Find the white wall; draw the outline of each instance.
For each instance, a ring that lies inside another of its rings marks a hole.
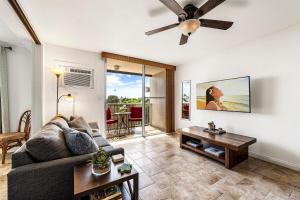
[[[300,81],[299,77],[300,71],[300,26],[296,26],[273,34],[260,39],[223,52],[187,65],[178,67],[176,73],[176,128],[178,128],[194,125],[207,126],[207,122],[213,120],[219,128],[221,127],[231,132],[251,136],[257,138],[257,143],[251,146],[250,150],[252,155],[258,157],[284,165],[300,171],[300,132],[298,128],[300,108]],[[251,75],[252,109],[252,114],[240,113],[205,111],[196,109],[196,83],[244,76]],[[180,115],[181,84],[183,80],[192,80],[192,94],[191,121],[181,120]]]
[[[104,130],[104,107],[105,97],[104,93],[105,83],[105,65],[103,60],[101,60],[100,53],[96,53],[63,47],[49,44],[45,44],[44,49],[44,119],[44,123],[48,121],[55,116],[56,108],[56,78],[51,71],[51,67],[55,66],[59,63],[64,62],[69,63],[73,63],[76,65],[94,69],[95,75],[94,89],[84,88],[86,89],[64,88],[60,87],[59,95],[71,93],[75,96],[75,115],[82,116],[89,122],[95,121],[99,123],[101,130]],[[73,103],[62,100],[59,105],[59,113],[60,113],[69,117],[72,113]]]
[[[10,120],[10,127],[12,132],[17,130],[19,120],[22,113],[27,110],[31,109],[32,93],[32,81],[31,83],[32,77],[32,56],[31,51],[26,48],[18,46],[13,46],[13,51],[8,51],[8,70],[9,98]]]
[[[32,110],[31,125],[31,130],[34,131],[40,128],[41,123],[36,123],[42,118],[36,114],[38,113],[42,113],[41,109],[37,110],[38,105],[41,105],[41,101],[36,101],[35,89],[40,84],[34,80],[41,78],[41,76],[38,76],[37,69],[41,69],[42,65],[35,62],[36,58],[35,47],[30,36],[19,19],[18,18],[7,2],[1,1],[0,4],[0,44],[5,44],[5,46],[12,46],[13,50],[8,52],[9,93],[10,125],[11,131],[16,131],[21,114],[26,110],[30,109]],[[35,104],[35,108],[31,106]]]
[[[31,120],[31,135],[35,134],[41,127],[43,123],[43,82],[44,78],[43,73],[43,45],[37,45],[33,43],[31,44],[32,54],[32,81],[31,79],[32,87],[32,99]]]

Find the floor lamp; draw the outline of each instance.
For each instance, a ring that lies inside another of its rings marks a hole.
[[[56,75],[57,80],[56,83],[57,81],[56,85],[57,83],[56,88],[56,115],[58,115],[58,107],[59,99],[58,95],[59,91],[59,79],[60,77],[63,73],[63,69],[59,67],[55,67],[50,70]]]
[[[58,106],[59,102],[62,97],[67,97],[65,99],[68,101],[73,101],[74,99],[72,95],[70,94],[66,94],[62,95],[58,98],[57,103],[57,115],[58,113]],[[74,115],[74,103],[73,105],[73,117]]]

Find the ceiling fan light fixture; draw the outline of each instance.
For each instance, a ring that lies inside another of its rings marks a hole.
[[[179,28],[182,32],[184,35],[188,36],[195,32],[200,26],[201,25],[199,20],[197,19],[189,19],[184,21],[179,24]]]

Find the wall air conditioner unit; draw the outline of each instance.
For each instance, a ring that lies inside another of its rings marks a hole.
[[[75,67],[69,66],[62,66],[65,70],[63,78],[63,84],[64,86],[75,87],[89,88],[92,89],[94,88],[94,70],[92,69],[88,69]]]

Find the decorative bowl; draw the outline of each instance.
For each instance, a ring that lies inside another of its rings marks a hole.
[[[104,166],[101,164],[92,164],[92,174],[97,176],[101,176],[108,173],[109,171],[110,173],[111,167],[111,159],[109,159],[109,162]]]

